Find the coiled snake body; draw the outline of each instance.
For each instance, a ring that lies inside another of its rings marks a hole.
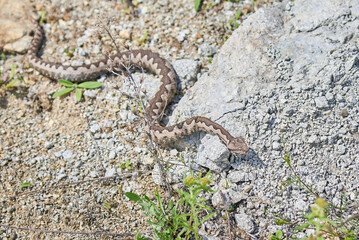
[[[53,79],[65,79],[74,82],[80,82],[90,79],[94,79],[109,71],[110,66],[118,66],[122,63],[129,63],[137,67],[148,69],[159,76],[161,83],[159,90],[150,101],[146,109],[148,122],[153,123],[151,126],[151,135],[155,142],[162,144],[166,144],[197,131],[206,131],[217,135],[226,145],[229,150],[235,153],[245,154],[249,149],[243,138],[236,138],[230,135],[228,131],[218,124],[205,117],[193,117],[175,125],[165,127],[160,125],[160,121],[162,117],[162,113],[174,96],[176,92],[176,73],[169,62],[158,54],[148,50],[134,50],[122,52],[110,57],[88,65],[74,66],[65,66],[59,63],[46,62],[38,57],[37,54],[41,46],[43,37],[43,31],[37,21],[34,21],[36,27],[33,40],[27,55],[28,61],[31,66],[42,74]]]

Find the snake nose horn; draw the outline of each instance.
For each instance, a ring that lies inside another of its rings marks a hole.
[[[234,138],[227,144],[228,149],[234,153],[242,154],[246,154],[249,150],[249,148],[247,144],[246,143],[243,138]]]

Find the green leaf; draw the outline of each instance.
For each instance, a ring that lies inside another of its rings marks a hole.
[[[42,24],[44,22],[46,14],[46,11],[41,11],[40,16],[40,24]]]
[[[30,183],[28,182],[26,182],[19,185],[20,186],[20,190],[22,190],[22,189],[30,186]]]
[[[73,87],[74,84],[71,82],[63,79],[59,79],[58,82],[66,87]]]
[[[16,79],[13,80],[9,83],[6,85],[6,89],[10,88],[14,86],[18,80]]]
[[[72,91],[74,89],[72,88],[66,88],[62,89],[57,92],[53,94],[53,98],[59,97],[68,93]]]
[[[204,223],[206,221],[215,215],[215,212],[213,212],[209,214],[201,220],[200,224]]]
[[[126,192],[125,195],[127,197],[131,200],[137,202],[138,202],[142,199],[136,194],[131,192]]]
[[[6,60],[6,56],[5,53],[1,53],[1,60]]]
[[[236,12],[236,16],[235,18],[237,21],[240,17],[242,13],[241,10],[239,10]]]
[[[276,231],[276,236],[279,240],[280,239],[284,236],[283,235],[282,229],[281,231],[280,229]]]
[[[84,82],[79,84],[77,87],[82,88],[91,89],[98,88],[102,86],[102,83],[94,81],[87,81],[89,82]]]
[[[13,78],[15,75],[16,66],[13,64],[12,63],[11,71],[8,79],[10,80],[13,79]]]
[[[195,6],[194,7],[196,12],[198,12],[199,11],[202,0],[195,0]]]
[[[82,97],[82,91],[83,90],[76,88],[76,98],[77,102],[80,102]]]

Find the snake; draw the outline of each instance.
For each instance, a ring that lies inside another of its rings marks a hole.
[[[158,76],[161,84],[154,97],[148,102],[145,113],[145,117],[149,126],[149,133],[155,143],[162,145],[167,145],[197,131],[202,131],[211,133],[217,135],[231,152],[239,154],[246,154],[249,148],[245,141],[242,137],[234,137],[222,126],[206,117],[196,116],[171,126],[161,126],[162,114],[175,95],[177,90],[177,86],[176,73],[169,61],[163,58],[157,53],[148,50],[142,49],[123,51],[93,63],[77,66],[70,66],[59,63],[46,61],[39,57],[38,53],[41,48],[44,37],[44,32],[38,21],[34,20],[33,21],[35,27],[33,39],[27,53],[27,60],[30,66],[41,74],[52,79],[64,79],[74,83],[82,82],[86,80],[95,79],[110,71],[112,66],[119,66],[125,63],[130,63],[131,65],[141,69],[146,69]]]

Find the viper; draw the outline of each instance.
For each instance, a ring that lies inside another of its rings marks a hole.
[[[120,52],[115,55],[110,56],[92,64],[77,66],[66,66],[60,63],[55,63],[42,60],[38,55],[44,36],[43,30],[37,21],[34,21],[35,26],[34,37],[28,51],[27,58],[30,66],[42,74],[53,79],[65,79],[75,83],[91,79],[95,79],[108,72],[112,66],[119,66],[124,63],[133,65],[139,68],[144,68],[149,70],[159,76],[161,84],[155,96],[150,100],[146,109],[146,113],[147,122],[150,123],[150,133],[154,141],[160,144],[167,144],[192,133],[196,131],[203,131],[212,133],[218,136],[232,153],[245,154],[250,149],[242,137],[233,137],[225,128],[213,121],[205,117],[197,116],[171,126],[162,126],[160,122],[162,118],[162,114],[165,109],[172,100],[176,92],[177,83],[176,82],[176,74],[170,62],[163,58],[157,53],[147,50],[140,49]]]

